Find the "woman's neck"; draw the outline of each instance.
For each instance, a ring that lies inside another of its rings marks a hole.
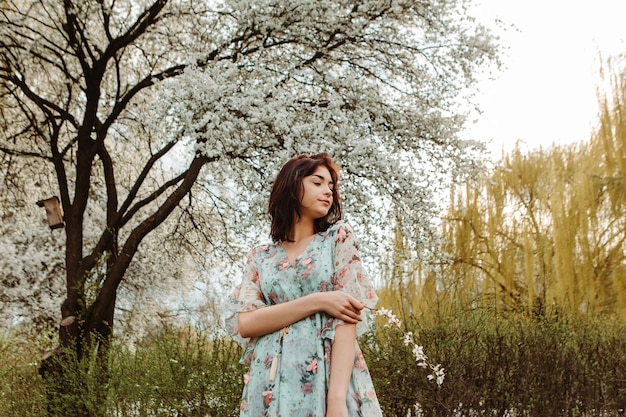
[[[314,220],[306,218],[300,218],[294,225],[292,230],[291,237],[294,242],[298,242],[311,236],[315,234]]]

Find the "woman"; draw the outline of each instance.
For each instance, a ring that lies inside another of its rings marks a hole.
[[[272,244],[259,246],[250,251],[247,260],[247,273],[231,300],[232,315],[226,321],[233,335],[244,338],[245,352],[241,362],[249,366],[249,372],[245,374],[240,416],[297,417],[377,417],[382,415],[366,365],[355,338],[366,329],[360,313],[364,307],[373,308],[377,299],[373,287],[362,266],[352,229],[341,222],[341,204],[338,189],[338,169],[327,154],[310,156],[302,155],[291,159],[283,166],[272,188],[269,205]]]

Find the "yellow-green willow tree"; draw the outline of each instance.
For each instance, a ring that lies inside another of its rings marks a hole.
[[[626,146],[626,90],[623,81],[616,81],[614,102],[602,101],[599,128],[588,143],[539,150],[525,154],[518,149],[507,155],[482,186],[456,191],[444,231],[453,262],[442,277],[443,281],[453,279],[466,296],[480,297],[481,303],[490,303],[499,309],[511,309],[542,314],[548,310],[589,312],[594,314],[615,313],[626,318]]]
[[[597,315],[611,314],[626,319],[626,87],[623,75],[612,80],[613,98],[601,100],[598,128],[587,143],[555,147],[524,153],[518,148],[506,156],[482,183],[455,188],[452,192],[450,209],[442,227],[444,252],[450,255],[439,264],[426,267],[418,262],[407,266],[405,245],[402,236],[397,236],[395,250],[397,259],[389,273],[392,282],[381,295],[382,301],[399,311],[402,315],[440,313],[445,306],[464,309],[477,308],[493,308],[496,312],[511,311],[531,315],[542,315],[555,312],[576,312]],[[410,297],[398,293],[410,293]]]

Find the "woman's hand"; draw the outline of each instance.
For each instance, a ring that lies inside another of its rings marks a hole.
[[[349,324],[355,324],[362,320],[360,315],[361,311],[364,307],[363,303],[345,292],[336,290],[334,291],[316,293],[320,299],[322,306],[322,310],[334,318],[339,319]]]

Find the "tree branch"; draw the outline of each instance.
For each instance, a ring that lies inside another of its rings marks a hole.
[[[155,84],[155,81],[161,81],[165,79],[177,76],[183,73],[188,64],[181,64],[169,68],[157,74],[150,74],[136,84],[125,94],[124,94],[120,100],[116,102],[112,110],[102,125],[103,129],[108,129],[117,119],[121,113],[132,99],[136,95],[144,89]]]
[[[2,146],[0,146],[0,152],[13,156],[20,156],[33,157],[43,159],[49,161],[53,160],[50,156],[34,152],[19,150],[9,148]]]
[[[144,166],[141,172],[133,185],[124,202],[120,208],[118,218],[114,220],[114,224],[118,222],[120,217],[125,214],[128,209],[137,195],[148,174],[156,162],[173,148],[177,142],[172,140],[156,153],[151,156]]]
[[[132,230],[103,284],[97,297],[90,310],[89,319],[86,330],[87,334],[93,331],[96,327],[101,326],[101,319],[105,317],[111,302],[115,302],[117,289],[123,278],[128,267],[134,256],[141,241],[153,230],[163,223],[194,185],[203,166],[208,163],[215,161],[218,157],[210,158],[202,154],[197,154],[191,163],[181,184],[174,190],[160,207]]]
[[[107,60],[114,56],[120,50],[124,48],[146,33],[148,27],[149,27],[158,21],[157,17],[168,2],[168,0],[156,0],[149,8],[145,10],[129,28],[125,33],[114,39],[112,39],[103,54],[103,60]],[[110,33],[108,26],[105,29],[109,37]]]
[[[129,209],[127,213],[120,219],[119,223],[120,227],[122,227],[129,222],[132,218],[139,210],[155,200],[164,193],[170,188],[178,183],[185,178],[189,174],[188,170],[184,172],[166,182],[160,187],[149,195],[149,196],[139,201],[133,206]]]
[[[73,126],[77,127],[78,124],[71,114],[67,112],[59,106],[40,96],[30,89],[24,79],[17,76],[12,76],[7,73],[8,68],[0,73],[0,79],[3,79],[15,86],[45,114],[47,120],[53,120],[57,118],[70,122]],[[53,114],[53,111],[58,114]]]
[[[116,187],[114,167],[112,159],[108,151],[104,145],[104,143],[101,143],[97,152],[102,162],[105,179],[107,198],[106,202],[107,202],[106,216],[107,226],[109,228],[113,227],[113,220],[117,214],[118,196]]]
[[[181,181],[187,171],[164,184],[157,190],[151,193],[149,197],[137,203],[130,212],[126,212],[136,197],[142,185],[154,164],[170,150],[171,150],[177,141],[170,142],[156,153],[147,161],[142,170],[121,206],[113,215],[109,217],[109,211],[113,208],[108,206],[107,213],[107,226],[103,231],[98,241],[89,254],[83,259],[82,263],[83,267],[86,271],[92,268],[101,254],[108,248],[118,232],[136,213],[141,208],[153,201],[160,195],[162,195],[167,189]],[[117,199],[115,204],[117,205]]]
[[[63,0],[66,23],[62,27],[66,34],[67,34],[70,47],[74,50],[76,56],[85,75],[89,74],[91,72],[91,68],[87,60],[83,47],[84,45],[88,49],[86,40],[79,25],[78,19],[72,11],[75,7],[71,0]]]

